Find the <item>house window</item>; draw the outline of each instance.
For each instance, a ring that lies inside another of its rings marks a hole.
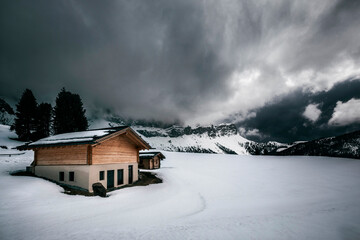
[[[122,185],[124,183],[123,176],[123,169],[118,169],[117,172],[117,185]]]
[[[59,181],[64,181],[64,172],[59,172]]]
[[[69,172],[69,181],[74,181],[74,172]]]
[[[99,171],[99,180],[104,180],[104,171]]]

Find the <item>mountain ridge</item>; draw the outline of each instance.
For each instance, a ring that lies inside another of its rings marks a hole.
[[[253,141],[251,141],[241,137],[235,125],[231,124],[221,124],[223,125],[204,127],[199,127],[193,128],[189,127],[173,126],[165,129],[153,127],[136,126],[132,126],[141,136],[155,148],[163,150],[181,152],[217,153],[234,154],[249,154],[245,147],[245,143]]]
[[[284,150],[276,153],[276,155],[297,155],[320,156],[338,157],[353,158],[360,159],[360,130],[352,132],[337,136],[322,138],[313,140],[307,142],[299,143]]]
[[[288,144],[274,142],[260,143],[244,138],[235,124],[231,123],[224,123],[217,125],[198,126],[194,127],[188,126],[182,126],[178,123],[164,123],[159,121],[137,120],[111,116],[110,118],[106,118],[106,120],[110,126],[125,125],[129,125],[135,130],[152,146],[160,150],[180,152],[210,153],[229,154],[252,155],[263,155],[275,151],[279,148],[286,148],[291,145]]]

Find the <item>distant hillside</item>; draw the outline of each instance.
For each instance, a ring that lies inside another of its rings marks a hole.
[[[360,159],[360,131],[356,131],[351,133],[346,134],[335,137],[324,138],[302,143],[297,144],[280,152],[275,153],[278,155],[297,155],[320,156],[340,157],[351,158],[355,158]]]
[[[24,144],[24,142],[22,142],[15,140],[13,140],[17,138],[17,136],[15,132],[10,130],[10,126],[6,125],[0,124],[0,150],[2,150],[2,153],[5,153],[7,149],[9,152],[13,152],[12,149],[13,148],[20,145]]]
[[[188,127],[172,126],[167,128],[136,126],[132,126],[151,146],[155,148],[169,151],[184,152],[213,153],[236,154],[250,154],[245,147],[252,142],[239,135],[238,131],[235,125],[231,124],[224,124],[218,126],[198,127],[194,128]]]

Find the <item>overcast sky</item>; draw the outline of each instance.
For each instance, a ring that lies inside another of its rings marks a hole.
[[[268,136],[283,140],[315,137],[344,132],[360,127],[360,100],[359,91],[360,65],[360,1],[343,1],[329,0],[315,1],[291,0],[287,1],[269,0],[244,1],[236,0],[188,0],[76,1],[2,0],[0,4],[1,30],[0,35],[0,95],[11,102],[16,102],[25,88],[31,88],[39,102],[52,102],[62,87],[79,94],[83,99],[89,114],[108,110],[126,117],[155,119],[166,121],[178,120],[186,124],[214,124],[226,121],[236,122],[242,129],[244,135],[258,139],[264,139]]]

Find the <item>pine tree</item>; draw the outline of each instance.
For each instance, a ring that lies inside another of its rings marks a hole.
[[[53,129],[55,134],[78,131],[85,131],[88,127],[88,123],[83,106],[82,100],[78,94],[74,94],[62,88],[58,95],[56,99],[56,105],[54,108],[54,120]]]
[[[188,126],[184,128],[184,134],[189,135],[191,135],[192,131],[191,127],[189,126]]]
[[[16,116],[13,128],[18,136],[19,140],[26,141],[32,140],[33,138],[33,134],[36,130],[36,121],[37,107],[37,103],[35,98],[31,90],[27,89],[23,92],[23,93],[21,98],[19,102],[16,106]]]
[[[50,127],[52,111],[52,107],[51,104],[47,103],[42,103],[38,105],[37,111],[36,128],[36,132],[34,138],[37,139],[48,137],[50,134]]]

